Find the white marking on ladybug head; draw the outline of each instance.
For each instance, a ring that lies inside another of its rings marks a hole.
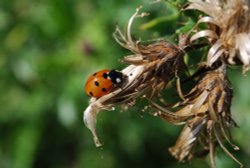
[[[121,83],[122,79],[121,81],[121,78],[116,78],[116,83]]]

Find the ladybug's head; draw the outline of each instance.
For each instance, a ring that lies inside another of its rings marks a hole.
[[[115,70],[111,70],[108,74],[108,76],[113,84],[115,85],[119,85],[123,82],[124,76],[124,74],[120,72]]]

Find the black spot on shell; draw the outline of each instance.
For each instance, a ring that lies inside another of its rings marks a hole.
[[[93,96],[93,93],[91,92],[88,93],[92,96]]]
[[[94,82],[95,86],[99,86],[99,82],[97,81]]]
[[[102,88],[102,91],[105,92],[108,90],[106,88]]]
[[[103,73],[103,78],[107,79],[108,78],[108,74],[107,73]]]
[[[98,73],[94,73],[93,76],[96,76],[97,74]]]

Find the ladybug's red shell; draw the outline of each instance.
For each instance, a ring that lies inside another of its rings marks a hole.
[[[93,74],[88,78],[85,86],[85,90],[86,92],[89,96],[98,98],[110,92],[113,86],[113,85],[111,81],[108,77],[108,72],[109,74],[110,70],[102,70]]]

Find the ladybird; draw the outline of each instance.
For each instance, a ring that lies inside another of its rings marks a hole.
[[[102,70],[97,72],[96,72],[90,76],[89,77],[86,82],[85,89],[86,92],[89,96],[99,98],[109,93],[115,86],[119,86],[123,81],[124,76],[123,73],[120,72],[115,70]]]

